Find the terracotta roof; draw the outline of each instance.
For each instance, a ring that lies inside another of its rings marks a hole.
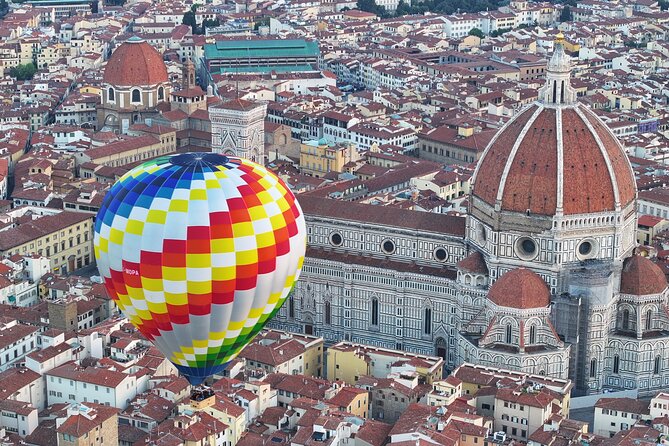
[[[389,433],[393,426],[379,421],[371,420],[366,420],[357,433],[355,438],[361,440],[372,446],[381,446],[385,444]]]
[[[45,373],[45,375],[58,377],[100,386],[113,388],[117,387],[124,381],[132,376],[118,371],[114,371],[102,368],[88,367],[82,367],[77,365],[73,362],[68,362]]]
[[[64,211],[58,214],[49,216],[45,216],[33,221],[24,223],[17,227],[0,232],[0,250],[5,251],[21,245],[27,242],[63,229],[86,220],[92,220],[92,215],[87,213],[83,213]]]
[[[645,257],[639,255],[635,255],[624,260],[621,277],[620,292],[625,294],[638,295],[661,294],[667,287],[667,282],[666,277],[660,267]]]
[[[633,398],[626,398],[622,397],[620,398],[600,398],[595,404],[596,409],[597,408],[618,410],[636,414],[643,414],[650,415],[650,410],[649,401],[644,401]]]
[[[474,251],[456,264],[457,268],[469,272],[481,274],[488,275],[489,271],[486,264],[485,260],[482,254],[478,251]]]
[[[38,330],[38,327],[34,326],[19,324],[14,325],[14,326],[0,330],[0,350],[3,350],[9,347],[18,341],[31,335],[35,335]]]
[[[169,81],[168,80],[167,68],[160,53],[148,43],[141,39],[132,38],[122,44],[114,51],[105,68],[103,78],[104,82],[116,86],[148,86]]]
[[[258,107],[260,105],[254,102],[242,99],[232,99],[234,100],[227,101],[220,104],[215,105],[213,108],[242,111],[248,111]]]
[[[58,427],[57,431],[58,433],[67,434],[78,438],[92,431],[95,427],[100,426],[107,420],[116,416],[118,409],[113,407],[90,403],[86,403],[85,407],[89,407],[91,416],[81,415],[73,415],[67,418],[65,422]],[[115,421],[113,426],[116,426]]]
[[[528,269],[523,268],[519,268],[508,272],[501,276],[491,287],[488,293],[488,298],[494,303],[499,306],[520,309],[527,309],[547,307],[550,303],[550,293],[546,284],[542,278],[535,273]]]
[[[610,131],[590,110],[583,106],[561,108],[560,115],[553,109],[534,104],[520,113],[501,130],[483,155],[475,176],[473,195],[494,206],[500,193],[502,210],[524,212],[529,209],[533,214],[554,215],[558,205],[558,172],[562,172],[563,184],[562,203],[564,215],[606,211],[615,209],[617,191],[621,207],[635,200],[636,185],[631,167],[622,147]],[[557,132],[561,127],[562,165],[558,166],[558,138]],[[557,121],[561,115],[560,128]]]
[[[293,339],[289,339],[278,341],[268,345],[265,345],[260,342],[262,337],[248,345],[240,352],[239,357],[265,364],[272,366],[278,366],[291,360],[304,353],[305,349],[304,345]]]
[[[463,237],[465,229],[465,219],[461,217],[448,216],[443,214],[406,210],[388,206],[377,206],[330,199],[301,194],[298,198],[299,204],[307,217],[314,216],[383,225],[390,225],[419,230],[442,233]]]
[[[330,398],[328,402],[345,410],[347,410],[349,405],[361,394],[365,394],[368,392],[363,389],[351,387],[342,387],[336,395]]]

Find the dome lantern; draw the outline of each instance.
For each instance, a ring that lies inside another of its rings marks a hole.
[[[564,49],[564,35],[560,32],[556,37],[554,45],[555,48],[552,56],[548,62],[546,74],[546,84],[539,90],[539,100],[545,104],[566,105],[575,103],[577,96],[575,89],[570,85],[571,69],[571,61]]]

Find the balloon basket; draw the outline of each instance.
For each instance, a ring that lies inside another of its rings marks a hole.
[[[214,396],[214,391],[209,387],[201,384],[192,388],[191,395],[191,400],[196,401],[202,401],[213,396]]]
[[[191,395],[191,404],[196,406],[207,405],[210,401],[212,404],[215,397],[214,391],[209,387],[201,384],[192,388]]]

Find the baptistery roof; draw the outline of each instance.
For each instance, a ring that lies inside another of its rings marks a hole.
[[[152,46],[143,39],[136,37],[131,37],[114,51],[105,68],[103,78],[104,82],[116,86],[149,86],[168,81],[167,69],[161,54]]]
[[[546,86],[541,89],[538,101],[517,114],[491,141],[483,154],[474,177],[472,195],[500,211],[522,212],[547,216],[582,214],[617,210],[633,202],[636,195],[636,185],[630,163],[622,147],[610,130],[592,111],[577,102],[575,90],[569,85],[570,73],[568,58],[559,42],[548,66]]]

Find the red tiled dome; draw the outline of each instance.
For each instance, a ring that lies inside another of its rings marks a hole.
[[[488,275],[488,269],[484,258],[482,254],[477,251],[473,251],[472,253],[457,263],[457,268],[466,271],[473,273]]]
[[[132,37],[122,44],[114,51],[105,68],[103,78],[104,82],[116,86],[148,86],[168,81],[167,69],[160,53],[148,43],[142,39],[136,37]]]
[[[615,210],[617,202],[622,208],[632,202],[636,194],[636,185],[631,167],[622,147],[607,127],[587,108],[578,104],[570,106],[550,107],[537,103],[525,109],[507,124],[490,143],[479,163],[474,179],[472,195],[492,206],[499,203],[501,210],[552,216],[557,212],[561,200],[564,215],[580,214]],[[559,192],[559,173],[562,174],[562,193]]]
[[[550,292],[545,282],[540,276],[528,269],[524,268],[520,268],[510,271],[501,276],[491,287],[488,293],[488,298],[494,303],[499,306],[520,309],[530,309],[547,307],[550,303]]]
[[[640,255],[634,255],[624,260],[621,278],[620,293],[640,296],[641,295],[658,294],[664,291],[667,286],[667,280],[661,268],[650,260]]]

